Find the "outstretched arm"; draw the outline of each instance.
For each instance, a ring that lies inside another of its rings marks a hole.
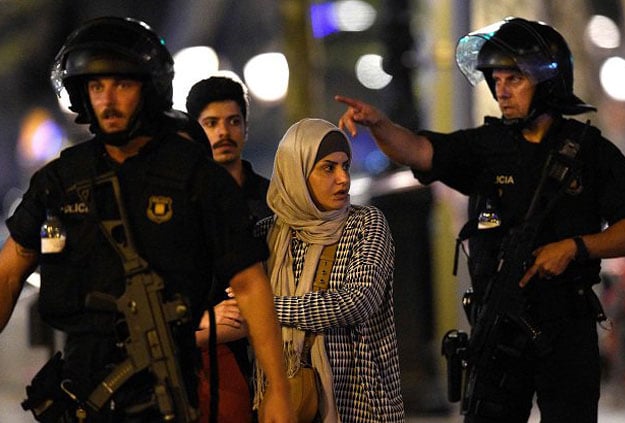
[[[38,260],[38,254],[34,251],[26,249],[9,237],[0,251],[0,332],[6,327],[14,308],[26,278],[36,267]]]
[[[336,95],[335,100],[349,106],[337,123],[339,128],[347,130],[354,137],[357,133],[357,124],[368,127],[382,152],[395,162],[406,165],[418,171],[427,172],[431,170],[433,153],[432,144],[428,138],[417,134],[393,122],[383,113],[374,106],[352,98]]]
[[[273,295],[269,281],[261,263],[256,263],[233,276],[230,284],[241,311],[249,327],[249,338],[257,358],[267,378],[267,391],[264,399],[267,403],[266,414],[260,416],[260,422],[295,422],[294,412],[290,404],[290,396],[286,373],[281,334],[274,306]]]

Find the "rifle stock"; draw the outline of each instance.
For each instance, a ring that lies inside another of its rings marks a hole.
[[[88,300],[91,305],[99,304],[100,309],[107,302],[113,301],[118,311],[123,314],[130,334],[125,342],[128,358],[117,366],[113,370],[97,387],[88,398],[87,402],[94,410],[99,410],[120,387],[135,374],[145,369],[149,370],[154,378],[154,390],[156,403],[165,421],[192,422],[198,418],[198,411],[190,405],[181,371],[177,361],[178,357],[172,335],[170,325],[186,323],[189,319],[189,310],[184,301],[179,298],[163,303],[162,292],[164,285],[162,278],[152,271],[142,271],[129,277],[124,295],[116,299],[102,293],[91,293]]]

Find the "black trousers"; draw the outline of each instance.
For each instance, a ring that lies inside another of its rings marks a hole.
[[[493,362],[493,366],[476,379],[475,398],[479,404],[473,415],[465,415],[465,423],[524,423],[528,420],[535,394],[541,417],[541,423],[596,423],[600,390],[600,361],[596,323],[593,317],[587,314],[583,316],[570,316],[546,322],[542,322],[540,326],[549,344],[550,352],[539,356],[529,344],[517,354],[503,355]],[[514,341],[515,335],[511,332],[509,340]]]

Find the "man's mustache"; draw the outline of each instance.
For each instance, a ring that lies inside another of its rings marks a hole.
[[[212,146],[212,148],[217,148],[225,146],[229,146],[236,147],[237,145],[237,143],[230,139],[224,139],[219,141]]]
[[[123,118],[124,114],[120,111],[114,108],[108,108],[104,109],[101,115],[101,117],[105,119],[112,118]]]

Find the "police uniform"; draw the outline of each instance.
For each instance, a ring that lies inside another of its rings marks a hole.
[[[12,237],[24,247],[40,251],[39,229],[47,213],[57,214],[66,228],[67,238],[64,250],[57,254],[41,254],[41,275],[40,310],[44,321],[67,334],[65,350],[65,371],[73,380],[78,395],[87,395],[110,370],[109,366],[122,359],[125,355],[115,344],[120,341],[115,313],[92,310],[85,307],[85,298],[88,293],[98,291],[118,297],[125,291],[125,279],[121,260],[98,226],[97,217],[109,214],[116,201],[113,197],[97,200],[94,209],[84,202],[73,187],[77,184],[111,171],[118,177],[132,233],[138,252],[165,281],[167,294],[179,293],[189,300],[193,317],[187,332],[178,334],[179,344],[187,358],[179,360],[185,368],[189,394],[195,392],[194,375],[198,365],[193,334],[207,301],[213,278],[223,284],[238,272],[267,258],[267,249],[263,243],[252,237],[247,208],[241,192],[231,177],[222,167],[207,159],[201,146],[179,136],[172,130],[162,130],[136,155],[119,165],[110,159],[98,137],[63,151],[60,156],[35,174],[21,203],[7,224]]]
[[[504,124],[500,119],[488,118],[483,126],[446,134],[424,131],[420,132],[432,142],[434,153],[431,173],[425,174],[415,171],[415,176],[425,183],[438,180],[472,198],[471,207],[483,207],[485,198],[491,201],[501,219],[501,228],[478,230],[470,245],[472,284],[479,297],[489,276],[494,270],[500,245],[508,229],[521,223],[536,189],[543,165],[550,150],[556,148],[566,137],[582,144],[578,158],[583,163],[578,185],[562,197],[541,225],[535,247],[575,236],[599,232],[604,222],[611,224],[625,218],[625,158],[616,146],[601,136],[598,130],[571,119],[557,118],[541,143],[532,143],[524,140],[517,126]],[[476,388],[475,395],[484,401],[480,417],[469,416],[466,421],[495,422],[526,422],[530,412],[533,393],[537,392],[542,418],[546,421],[585,421],[592,418],[599,395],[599,354],[597,344],[596,319],[591,286],[599,282],[600,260],[574,260],[564,273],[547,281],[535,277],[525,289],[528,313],[545,335],[549,352],[541,351],[518,334],[509,336],[510,355],[498,359],[492,369],[491,380]]]

